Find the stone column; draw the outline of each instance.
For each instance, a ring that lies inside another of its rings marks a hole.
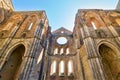
[[[37,55],[37,50],[40,44],[40,40],[39,40],[36,38],[34,38],[33,41],[33,43],[32,43],[30,48],[28,52],[25,56],[24,60],[25,64],[24,65],[23,64],[24,68],[21,74],[24,76],[20,76],[20,79],[23,80],[28,80],[30,74],[32,70],[34,60],[36,53]]]
[[[80,32],[84,32],[81,34],[85,33],[84,34],[83,40],[87,54],[89,64],[92,70],[93,75],[94,79],[95,80],[106,80],[106,79],[103,68],[102,69],[102,64],[100,60],[100,56],[97,51],[96,44],[95,46],[94,39],[91,37],[89,36],[91,36],[89,30],[87,26],[85,25],[83,30],[85,30]]]

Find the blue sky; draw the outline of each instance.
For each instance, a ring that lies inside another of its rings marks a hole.
[[[80,9],[115,9],[116,6],[118,2],[118,0],[12,0],[14,7],[16,11],[27,11],[25,10],[29,11],[34,10],[34,11],[37,10],[45,10],[49,21],[49,25],[52,27],[52,31],[53,31],[61,27],[64,27],[72,31],[74,26],[75,16],[79,8]]]

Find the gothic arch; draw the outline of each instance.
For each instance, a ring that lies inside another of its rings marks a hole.
[[[25,29],[29,31],[32,30],[34,30],[37,26],[39,22],[39,19],[37,14],[30,14],[32,15],[28,15],[27,19],[26,17],[26,23],[25,21],[26,27]]]
[[[97,29],[98,28],[105,26],[104,22],[103,21],[100,17],[99,14],[93,11],[90,11],[86,13],[85,16],[86,22],[88,26],[93,26],[92,23],[92,21],[95,25]]]
[[[117,48],[117,46],[116,48],[113,44],[106,42],[99,44],[98,50],[101,57],[101,61],[105,72],[107,76],[108,80],[119,80],[120,74],[119,76],[120,72],[120,68],[119,65],[120,67],[120,63],[119,56],[120,56],[119,52],[120,52]]]
[[[27,55],[28,48],[30,47],[30,43],[29,43],[22,41],[18,41],[20,42],[16,42],[12,44],[12,45],[8,47],[5,57],[6,58],[8,59],[10,57],[11,53],[14,49],[20,45],[24,45],[25,49],[25,53],[24,56]]]
[[[9,50],[8,51],[7,59],[8,59],[3,66],[5,66],[1,69],[0,74],[0,79],[5,80],[12,80],[20,78],[19,77],[20,71],[21,73],[21,68],[23,61],[23,57],[26,51],[26,49],[24,45],[23,44],[20,44],[16,45]]]
[[[109,47],[115,51],[118,57],[119,55],[120,57],[120,50],[118,46],[119,45],[117,45],[113,42],[107,41],[103,39],[103,40],[100,41],[96,44],[98,45],[97,48],[98,52],[99,50],[100,45],[104,44],[105,45]]]

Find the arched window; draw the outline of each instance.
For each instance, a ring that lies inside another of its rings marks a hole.
[[[51,69],[50,74],[51,76],[55,76],[56,74],[56,67],[57,69],[56,61],[53,61],[51,65]]]
[[[69,60],[68,63],[68,76],[73,76],[73,64],[72,60]]]
[[[32,30],[31,29],[33,25],[33,23],[30,23],[28,27],[28,30]]]
[[[58,54],[58,48],[55,48],[54,51],[54,55]]]
[[[41,37],[42,39],[42,37],[45,33],[46,30],[45,27],[42,29]]]
[[[96,30],[97,28],[94,22],[92,21],[91,23],[94,29]]]
[[[66,55],[70,54],[69,48],[67,48],[66,51]]]
[[[44,49],[42,49],[39,55],[37,62],[38,65],[42,59]]]
[[[64,53],[64,48],[61,48],[60,53],[60,55],[63,55]]]
[[[59,69],[59,76],[64,76],[65,72],[65,64],[63,60],[61,62],[60,60]]]

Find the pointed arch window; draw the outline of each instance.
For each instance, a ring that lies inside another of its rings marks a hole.
[[[38,64],[41,62],[43,54],[44,49],[42,49],[41,53],[40,53],[38,58],[37,63]]]
[[[55,76],[56,75],[56,71],[57,65],[56,61],[53,61],[51,65],[51,69],[50,74],[51,76]]]
[[[31,29],[33,25],[33,23],[30,23],[28,27],[28,30],[32,30]]]
[[[61,48],[60,53],[60,55],[63,55],[64,53],[64,48]]]
[[[58,54],[58,48],[55,48],[54,51],[54,55]]]
[[[68,62],[68,76],[73,76],[73,62],[74,61],[70,60]]]
[[[59,76],[64,76],[65,74],[65,64],[63,60],[61,62],[60,60],[59,69]]]
[[[66,50],[66,55],[70,54],[70,51],[68,47]]]
[[[45,34],[46,29],[45,26],[42,30],[41,37]]]
[[[94,29],[96,30],[97,28],[94,22],[92,21],[91,23]]]

